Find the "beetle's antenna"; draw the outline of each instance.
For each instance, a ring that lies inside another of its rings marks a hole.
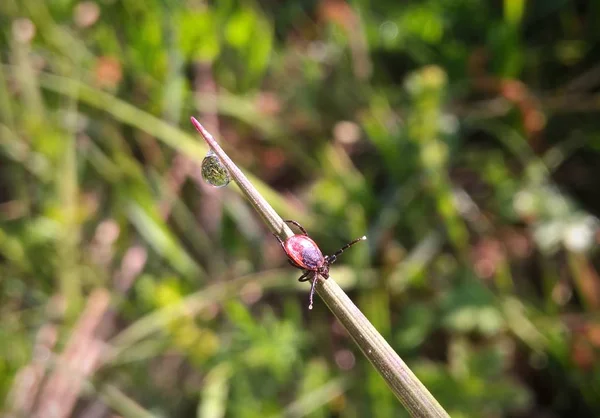
[[[367,239],[366,235],[356,239],[347,244],[337,251],[332,255],[327,257],[328,264],[332,264],[336,261],[338,256],[340,255],[347,249],[358,242],[366,240]]]
[[[311,284],[311,287],[309,295],[309,305],[308,309],[311,310],[313,309],[313,299],[315,291],[315,288],[317,280],[319,280],[319,277],[317,273],[316,272],[313,276],[313,280]]]

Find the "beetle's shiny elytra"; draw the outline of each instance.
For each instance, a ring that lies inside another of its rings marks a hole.
[[[286,240],[284,243],[284,250],[291,260],[304,269],[313,270],[317,269],[325,263],[325,259],[321,251],[315,242],[309,237],[305,235],[294,235]]]
[[[309,309],[313,309],[313,298],[316,284],[318,277],[329,279],[329,266],[336,261],[339,255],[351,246],[362,240],[366,240],[365,236],[354,240],[344,246],[331,256],[324,256],[317,244],[309,237],[306,231],[298,222],[291,220],[287,220],[284,222],[293,224],[301,230],[302,234],[297,234],[290,237],[284,241],[275,235],[289,259],[290,264],[297,268],[303,270],[303,274],[298,280],[301,282],[312,279],[311,289],[309,296]]]

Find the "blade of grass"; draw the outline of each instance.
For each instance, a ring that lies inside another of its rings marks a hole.
[[[118,361],[120,355],[145,338],[163,329],[172,321],[185,316],[193,316],[204,309],[212,305],[223,301],[238,294],[246,284],[255,282],[265,289],[273,287],[279,283],[281,276],[281,271],[273,271],[272,274],[267,273],[260,276],[250,275],[231,280],[223,280],[186,297],[176,304],[172,304],[156,310],[137,320],[114,337],[110,342],[113,349],[105,361],[113,362]]]
[[[226,416],[227,404],[227,396],[229,391],[230,381],[232,374],[231,365],[227,363],[221,363],[208,372],[205,378],[205,384],[202,393],[202,400],[199,404],[197,410],[197,417],[202,418],[221,418]]]
[[[300,417],[307,416],[329,402],[341,395],[346,391],[348,384],[344,379],[338,378],[328,382],[299,398],[287,406],[281,415],[273,415],[272,418],[274,418],[282,415],[286,417]]]
[[[194,140],[190,135],[162,120],[110,94],[79,81],[65,77],[53,75],[45,72],[38,72],[37,80],[42,88],[68,97],[74,97],[81,102],[105,111],[117,120],[148,133],[154,136],[165,144],[180,152],[196,162],[201,162],[206,152],[206,147]],[[255,186],[277,209],[293,215],[295,219],[301,220],[303,224],[311,225],[309,219],[303,219],[303,214],[290,205],[273,190],[259,180],[251,177]],[[3,68],[14,72],[16,67],[4,64]]]
[[[155,418],[158,416],[145,409],[138,403],[131,398],[127,396],[119,389],[116,386],[108,384],[104,384],[96,391],[102,401],[121,415],[130,418]]]
[[[16,64],[13,75],[18,82],[25,107],[28,111],[28,115],[36,122],[44,119],[46,114],[44,105],[35,71],[32,64],[30,51],[31,49],[29,42],[15,39],[12,43],[12,49],[13,59]]]
[[[55,179],[58,193],[61,201],[60,208],[62,212],[61,223],[61,234],[60,239],[57,243],[57,252],[59,256],[59,269],[58,273],[59,287],[67,303],[67,316],[76,315],[83,304],[80,278],[77,269],[77,255],[80,242],[80,226],[77,217],[79,189],[79,182],[77,174],[77,152],[74,134],[70,133],[64,137],[64,155],[61,166]]]
[[[14,128],[15,118],[14,113],[11,102],[12,96],[9,91],[7,87],[7,82],[6,78],[4,74],[4,70],[0,65],[0,121],[6,123],[9,127]]]
[[[316,287],[317,292],[332,312],[348,331],[363,353],[384,379],[393,392],[413,417],[449,417],[446,412],[387,342],[332,278],[327,280],[319,280]],[[228,169],[231,176],[274,234],[284,240],[294,234],[275,211],[253,186],[242,172],[227,155],[212,136],[193,116],[191,121],[213,151],[219,158],[224,166]]]

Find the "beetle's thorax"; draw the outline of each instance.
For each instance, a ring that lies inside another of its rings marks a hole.
[[[294,235],[286,240],[284,244],[284,248],[287,254],[296,264],[305,269],[317,271],[326,265],[324,256],[318,246],[310,237],[303,235]]]

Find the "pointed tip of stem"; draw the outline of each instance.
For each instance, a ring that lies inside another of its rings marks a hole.
[[[209,147],[213,149],[217,147],[219,147],[218,146],[217,142],[204,126],[198,121],[195,117],[191,116],[190,119],[195,128],[201,135],[209,146]]]
[[[208,132],[196,118],[192,116],[190,119],[192,123],[198,132],[203,136],[211,135]]]

